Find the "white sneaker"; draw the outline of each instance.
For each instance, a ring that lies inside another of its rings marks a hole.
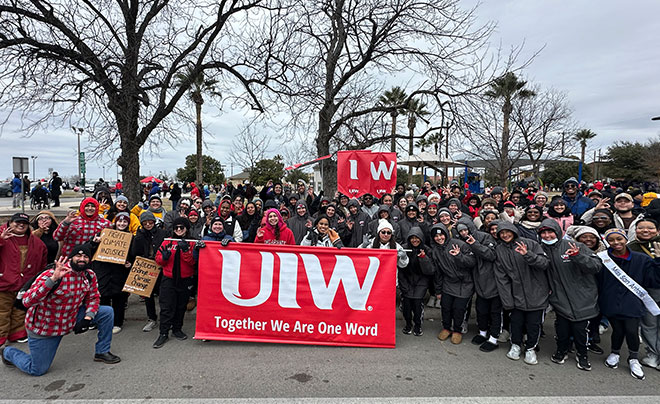
[[[646,356],[640,361],[642,365],[654,368],[657,368],[660,364],[658,360],[658,355],[655,354],[651,352],[648,352]]]
[[[529,349],[525,351],[525,353],[524,362],[529,365],[534,365],[538,364],[536,353],[533,349]]]
[[[520,358],[521,352],[521,348],[520,346],[516,344],[512,344],[510,349],[506,356],[510,359],[515,360],[519,360]]]
[[[630,372],[633,377],[640,380],[644,380],[645,376],[641,365],[637,359],[631,359],[627,362],[629,362]]]
[[[609,327],[601,323],[599,326],[598,330],[599,334],[600,335],[604,334],[608,329]]]
[[[440,309],[442,308],[441,301],[440,299],[436,299],[435,306],[435,308]]]
[[[618,367],[620,359],[620,355],[618,354],[611,353],[607,358],[605,361],[606,366],[610,368],[615,369]]]
[[[427,307],[435,308],[437,298],[436,297],[431,295],[427,303]]]
[[[504,343],[508,342],[510,335],[509,331],[505,329],[504,328],[497,339],[499,341],[497,342]]]
[[[148,321],[141,331],[145,332],[149,332],[151,331],[155,328],[156,324],[156,321],[152,320],[148,320]]]
[[[113,334],[117,334],[121,332],[122,330],[122,328],[118,326],[113,326],[112,332]]]

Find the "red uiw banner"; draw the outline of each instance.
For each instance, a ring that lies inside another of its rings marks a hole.
[[[368,150],[361,151],[339,151],[337,154],[337,185],[338,191],[350,197],[358,197],[366,193],[379,197],[386,193],[391,193],[396,186],[397,173],[396,158],[396,153],[388,152],[372,152]]]
[[[200,250],[198,300],[195,339],[200,339],[374,347],[395,348],[395,302],[396,250],[311,247],[232,243],[223,248],[219,242],[206,242],[206,247]]]

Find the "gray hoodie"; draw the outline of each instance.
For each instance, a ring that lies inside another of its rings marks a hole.
[[[602,268],[601,260],[597,257],[593,251],[580,242],[563,239],[560,226],[554,219],[544,219],[539,229],[539,233],[544,228],[552,229],[557,236],[557,241],[551,245],[542,243],[542,248],[551,261],[547,271],[551,293],[549,300],[557,313],[571,321],[581,321],[593,318],[599,314],[598,301],[598,286],[596,275]],[[576,255],[570,256],[565,252],[570,249],[570,244],[578,245],[580,252]]]
[[[538,242],[519,237],[518,229],[514,224],[504,221],[499,221],[497,230],[498,238],[503,230],[508,230],[514,233],[514,238],[509,244],[500,240],[494,249],[497,257],[495,269],[498,290],[504,309],[518,309],[524,311],[544,310],[548,305],[549,287],[546,272],[549,265],[549,260]],[[523,255],[516,251],[516,241],[527,245],[527,254]]]
[[[468,244],[475,257],[477,262],[473,270],[473,278],[476,292],[478,296],[486,299],[490,299],[498,296],[497,283],[495,279],[495,271],[494,269],[496,257],[495,251],[496,241],[489,233],[478,231],[472,222],[468,220],[466,224],[470,230],[470,233],[476,241],[472,245]],[[460,219],[458,223],[463,223]]]

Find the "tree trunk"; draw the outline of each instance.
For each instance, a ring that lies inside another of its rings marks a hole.
[[[392,119],[391,138],[391,152],[396,152],[396,131],[397,119],[397,115],[396,113],[392,113],[391,115]]]
[[[195,101],[196,115],[196,183],[200,188],[203,183],[203,173],[202,160],[203,153],[202,146],[202,125],[201,116],[202,104]]]
[[[582,144],[581,147],[581,160],[580,160],[584,165],[585,159],[586,144]]]
[[[414,117],[410,117],[408,126],[409,132],[409,145],[408,150],[409,156],[412,156],[414,151],[414,130],[416,125]],[[412,178],[413,167],[409,166],[408,168],[409,172],[409,178],[413,179]]]
[[[329,106],[327,107],[322,107],[319,113],[319,126],[318,135],[316,141],[317,157],[321,157],[330,154],[330,128],[333,112],[329,111],[333,106]],[[325,195],[330,198],[334,197],[334,193],[336,189],[337,181],[337,175],[336,163],[331,158],[321,161],[323,189]]]
[[[498,178],[500,182],[499,186],[506,186],[508,177],[509,157],[510,128],[510,116],[512,109],[512,107],[509,101],[506,101],[502,108],[503,114],[503,118],[502,139],[500,160]]]
[[[117,161],[122,168],[123,190],[124,195],[128,198],[131,205],[137,204],[141,200],[142,192],[139,175],[140,170],[139,151],[139,147],[132,142],[122,142],[122,152]]]

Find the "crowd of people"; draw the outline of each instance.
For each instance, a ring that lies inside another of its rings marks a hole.
[[[424,335],[424,305],[441,309],[442,326],[437,339],[460,345],[472,310],[476,311],[477,334],[470,341],[485,353],[496,351],[500,344],[510,343],[506,357],[535,365],[546,313],[554,310],[556,347],[551,361],[562,365],[574,351],[577,369],[591,370],[589,354],[605,354],[599,345],[602,332],[611,329],[611,350],[604,362],[610,368],[618,367],[624,340],[628,351],[627,365],[633,378],[644,379],[642,364],[660,370],[660,323],[656,303],[660,301],[660,270],[655,251],[660,251],[660,200],[655,192],[634,188],[624,190],[599,182],[585,185],[570,177],[554,197],[532,185],[508,191],[500,187],[488,188],[483,196],[469,193],[456,183],[437,188],[427,180],[417,191],[399,184],[392,193],[351,198],[337,192],[333,197],[317,194],[303,180],[291,187],[271,180],[259,192],[253,185],[221,187],[215,199],[192,183],[190,197],[182,196],[178,184],[168,188],[173,209],[165,209],[162,188],[155,182],[141,201],[133,204],[126,197],[102,187],[81,202],[77,211],[70,211],[59,224],[52,212],[42,211],[30,221],[26,214],[16,214],[0,230],[0,343],[28,340],[30,355],[12,346],[2,348],[2,362],[31,374],[42,374],[49,368],[62,335],[99,327],[95,360],[113,364],[120,360],[109,351],[112,335],[122,331],[128,295],[121,290],[136,256],[155,260],[163,269],[152,295],[144,300],[147,319],[143,332],[159,331],[152,348],[160,348],[171,338],[188,339],[182,329],[186,312],[196,307],[198,250],[208,241],[298,245],[307,246],[395,249],[397,253],[397,283],[404,320],[403,335]],[[91,261],[105,227],[134,234],[125,264]],[[640,362],[640,333],[647,349]],[[27,309],[27,313],[14,305],[17,295]]]

